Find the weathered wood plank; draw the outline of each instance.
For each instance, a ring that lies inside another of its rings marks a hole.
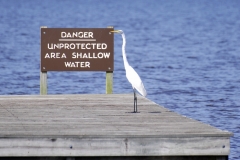
[[[172,139],[164,138],[136,138],[132,137],[128,138],[103,138],[94,137],[90,138],[16,138],[12,139],[6,138],[0,138],[0,146],[1,156],[80,156],[78,155],[85,156],[136,156],[134,155],[143,156],[157,156],[161,155],[168,156],[180,156],[185,155],[189,156],[194,155],[227,155],[229,151],[227,150],[228,146],[223,147],[223,144],[227,144],[227,138],[203,138],[199,137],[193,138],[176,138]]]
[[[91,95],[47,95],[0,96],[0,156],[74,156],[153,156],[196,155],[228,155],[230,149],[229,138],[232,134],[226,131],[223,131],[211,126],[175,113],[143,97],[138,96],[138,109],[140,113],[132,113],[133,109],[133,95],[129,94],[93,94]],[[70,145],[74,146],[71,150]]]

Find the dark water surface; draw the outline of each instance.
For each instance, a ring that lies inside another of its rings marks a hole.
[[[116,1],[104,0],[100,1],[94,0],[85,1],[81,0],[76,1],[70,0],[0,0],[0,94],[4,95],[39,94],[40,45],[40,26],[47,26],[51,28],[103,28],[111,25],[118,29],[124,30],[127,38],[127,52],[129,62],[141,76],[148,94],[148,98],[169,109],[211,125],[235,133],[231,139],[231,149],[230,160],[240,160],[240,31],[240,0],[172,0],[166,1],[162,0]],[[49,94],[62,94],[105,93],[105,73],[101,72],[48,72],[48,80]],[[128,93],[132,92],[131,86],[126,79],[121,53],[121,46],[122,40],[120,35],[115,35],[115,50],[114,93]]]

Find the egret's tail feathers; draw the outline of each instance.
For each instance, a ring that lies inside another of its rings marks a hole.
[[[144,87],[143,83],[141,83],[141,87],[137,87],[136,89],[142,96],[146,97],[147,93]]]

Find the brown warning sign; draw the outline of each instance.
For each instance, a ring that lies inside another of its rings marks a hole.
[[[109,32],[114,29],[112,28],[54,28],[41,28],[41,71],[114,71],[114,48],[114,39],[113,41],[114,35]]]

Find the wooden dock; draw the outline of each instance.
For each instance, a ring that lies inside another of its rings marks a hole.
[[[177,157],[186,157],[203,158],[202,156],[212,159],[220,160],[227,159],[230,152],[230,139],[232,133],[215,128],[211,126],[175,113],[143,97],[138,96],[138,111],[141,113],[132,113],[133,109],[133,94],[84,94],[82,95],[36,95],[6,96],[0,96],[0,157],[64,157],[87,158],[92,159],[96,157],[116,159],[122,157],[133,159],[146,158],[151,159],[173,159]]]

